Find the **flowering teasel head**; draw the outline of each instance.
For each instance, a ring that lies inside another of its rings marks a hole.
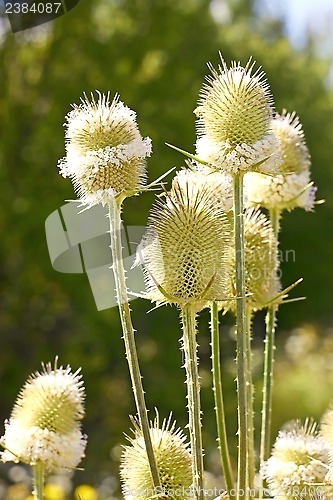
[[[278,258],[278,243],[271,226],[270,222],[263,213],[258,210],[248,209],[245,214],[244,223],[245,274],[245,283],[247,296],[247,305],[253,311],[259,310],[264,308],[270,303],[279,297],[280,287],[278,276],[279,263]],[[235,249],[230,248],[232,267],[232,281],[236,283],[235,270]],[[234,302],[229,302],[225,304],[234,310],[236,306]]]
[[[328,453],[327,442],[318,433],[316,424],[309,420],[306,420],[305,424],[301,425],[300,421],[295,421],[288,429],[280,431],[273,447],[271,456],[262,466],[262,475],[266,480],[274,496],[290,499],[304,498],[308,499],[313,498],[317,498],[314,494],[318,485],[323,483],[327,471]]]
[[[312,210],[314,205],[315,199],[316,188],[312,186],[310,175],[310,156],[305,142],[303,129],[298,117],[295,113],[288,113],[285,109],[281,115],[277,113],[272,122],[272,128],[277,138],[281,154],[281,161],[279,174],[275,176],[267,176],[256,173],[250,173],[245,176],[245,185],[249,201],[252,205],[259,205],[269,209],[276,209],[280,211],[285,209],[291,210],[297,207],[301,207],[308,211]]]
[[[229,69],[221,57],[222,63],[217,72],[210,64],[211,75],[201,90],[198,106],[195,111],[198,118],[197,123],[198,139],[196,145],[196,154],[201,159],[208,162],[216,168],[234,173],[252,171],[259,171],[270,172],[276,170],[276,158],[277,144],[276,139],[271,129],[272,109],[272,99],[269,88],[263,72],[259,69],[254,71],[254,64],[250,59],[244,68],[234,61]]]
[[[150,216],[146,233],[137,251],[137,261],[143,265],[146,285],[146,298],[158,304],[173,303],[182,308],[187,304],[191,304],[198,311],[207,306],[207,301],[220,300],[228,294],[229,280],[229,265],[227,260],[230,242],[230,223],[222,209],[215,191],[210,185],[193,182],[191,174],[181,174],[179,180],[176,176],[173,182],[171,191],[167,193],[164,200],[159,199],[153,208]]]
[[[41,461],[49,472],[56,471],[60,468],[75,468],[83,457],[86,444],[86,436],[82,435],[80,422],[84,415],[84,388],[79,370],[72,374],[70,366],[57,368],[57,359],[53,369],[50,363],[43,365],[43,370],[31,375],[21,390],[15,404],[9,421],[5,421],[5,433],[0,440],[6,451],[1,453],[3,461],[21,461],[32,466]]]
[[[158,416],[155,420],[150,430],[153,449],[157,464],[161,484],[159,494],[165,498],[173,498],[181,500],[188,498],[189,492],[192,482],[192,459],[189,449],[189,445],[181,429],[176,429],[176,422],[171,423],[171,415],[168,420],[164,420],[160,428]],[[137,499],[147,499],[154,498],[154,485],[151,476],[150,468],[142,433],[138,424],[134,421],[133,437],[128,437],[130,445],[124,446],[123,454],[121,458],[120,473],[124,497],[130,497],[132,500]]]
[[[91,93],[91,101],[85,94],[80,105],[73,105],[73,110],[66,115],[66,156],[59,162],[60,172],[64,177],[70,177],[77,193],[83,204],[93,205],[99,203],[107,204],[110,197],[120,196],[124,197],[136,194],[144,185],[146,178],[146,159],[151,153],[151,140],[147,138],[143,139],[138,128],[135,112],[120,102],[117,93],[111,102],[110,95],[98,93],[98,100]]]

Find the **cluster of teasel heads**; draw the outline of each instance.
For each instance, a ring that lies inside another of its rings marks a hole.
[[[137,250],[136,264],[142,266],[146,285],[145,297],[157,305],[172,304],[179,309],[183,331],[182,344],[186,374],[190,442],[170,419],[160,424],[158,416],[151,425],[148,421],[122,262],[120,232],[122,204],[126,198],[140,193],[158,184],[146,185],[146,158],[151,155],[151,140],[141,136],[134,112],[122,103],[117,95],[110,101],[110,95],[85,96],[66,117],[66,156],[59,162],[60,174],[71,179],[82,205],[90,206],[100,203],[109,206],[111,247],[117,296],[127,357],[138,414],[128,445],[124,447],[121,465],[121,477],[124,497],[141,499],[159,496],[175,498],[204,498],[204,474],[196,332],[196,315],[205,308],[211,309],[213,380],[219,445],[227,497],[239,499],[265,495],[264,478],[273,498],[330,498],[330,486],[333,482],[333,410],[324,416],[320,432],[312,422],[296,423],[280,432],[270,455],[270,422],[275,325],[278,306],[286,301],[292,285],[283,291],[279,279],[278,244],[279,222],[283,211],[300,207],[312,211],[315,201],[315,189],[310,180],[310,159],[301,124],[295,113],[274,113],[271,94],[263,73],[250,59],[245,67],[233,62],[229,69],[222,59],[217,71],[210,66],[211,73],[201,91],[197,109],[197,135],[195,155],[183,152],[192,160],[174,176],[170,190],[159,195],[150,215],[146,232]],[[3,460],[20,460],[33,466],[36,471],[35,497],[41,499],[42,469],[75,468],[83,455],[86,441],[80,430],[79,422],[83,415],[83,388],[79,373],[47,365],[42,372],[29,379],[20,394],[2,439]],[[218,313],[222,310],[236,315],[238,419],[238,466],[236,480],[230,462],[224,413],[219,354]],[[260,473],[259,488],[254,490],[255,465],[251,370],[251,317],[260,309],[267,309],[262,421],[259,465]]]

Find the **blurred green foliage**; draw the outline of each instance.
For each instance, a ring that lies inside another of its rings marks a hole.
[[[18,390],[30,372],[39,368],[41,361],[48,361],[59,355],[61,362],[75,368],[82,366],[87,392],[85,431],[89,434],[85,471],[77,474],[77,480],[98,484],[106,476],[117,473],[120,443],[129,426],[128,414],[135,412],[116,308],[97,312],[86,275],[57,274],[51,267],[43,226],[48,215],[73,197],[72,184],[58,175],[57,162],[64,153],[64,116],[83,93],[96,90],[119,92],[122,100],[137,112],[141,133],[152,138],[155,153],[149,161],[149,179],[153,180],[173,166],[182,167],[184,158],[163,144],[169,142],[192,152],[195,139],[195,125],[193,112],[209,61],[217,66],[219,50],[228,63],[234,59],[246,63],[251,54],[265,70],[279,111],[283,108],[297,112],[303,124],[313,163],[313,178],[318,186],[318,196],[327,202],[309,214],[299,210],[284,215],[281,239],[282,256],[294,249],[295,258],[282,262],[283,284],[287,286],[302,275],[305,281],[297,288],[297,294],[307,296],[307,301],[284,306],[279,313],[280,327],[285,332],[304,323],[315,325],[315,332],[330,328],[333,318],[331,292],[333,280],[331,223],[333,216],[333,170],[331,165],[333,154],[333,91],[325,84],[330,62],[318,58],[311,43],[303,52],[295,52],[282,34],[279,23],[267,25],[252,13],[253,2],[231,0],[225,21],[217,22],[212,15],[209,0],[81,0],[77,7],[51,24],[14,35],[8,31],[0,48],[1,79],[0,98],[1,225],[2,229],[1,260],[1,299],[0,320],[2,347],[0,354],[0,418],[8,417]],[[165,307],[146,314],[152,306],[140,299],[131,302],[149,409],[158,407],[163,418],[172,410],[180,425],[186,425],[184,374],[178,341],[180,332],[177,310]],[[274,423],[274,433],[294,408],[294,416],[304,416],[304,403],[295,403],[291,378],[295,377],[295,385],[303,379],[304,398],[308,401],[307,412],[318,415],[330,398],[331,386],[325,388],[312,406],[310,399],[311,381],[307,378],[308,358],[300,352],[288,365],[285,351],[283,357],[279,362]],[[215,430],[210,370],[210,350],[206,312],[201,316],[199,336],[204,417],[204,439],[209,466],[214,469]],[[228,424],[232,436],[236,431],[236,412],[234,346],[232,319],[226,317],[221,328]],[[124,210],[125,223],[144,226],[154,195],[146,194],[127,201]],[[255,322],[256,367],[259,375],[262,349],[263,319],[261,315]],[[333,353],[331,341],[324,347]]]

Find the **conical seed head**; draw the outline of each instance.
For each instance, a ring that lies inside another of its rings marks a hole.
[[[182,500],[188,497],[190,488],[192,481],[192,460],[189,450],[189,446],[183,433],[180,429],[176,429],[175,422],[171,426],[170,419],[163,422],[160,429],[158,419],[156,419],[150,431],[153,449],[157,464],[161,485],[161,490],[159,493],[164,497]],[[149,499],[154,497],[154,487],[142,433],[137,425],[134,432],[134,437],[129,438],[130,445],[125,447],[121,458],[120,473],[123,493],[125,497],[130,497],[136,499]]]
[[[72,373],[69,366],[52,369],[51,364],[46,364],[42,372],[38,372],[31,376],[21,390],[14,406],[10,420],[5,422],[5,433],[1,440],[6,449],[1,455],[2,461],[21,461],[31,465],[42,462],[48,471],[55,471],[61,468],[72,468],[77,466],[83,457],[87,439],[81,432],[80,422],[84,414],[84,388],[79,372]]]
[[[147,293],[147,297],[158,303],[174,303],[182,306],[189,302],[196,305],[198,309],[204,308],[207,300],[218,300],[225,296],[228,284],[228,264],[227,259],[230,242],[230,224],[222,209],[214,192],[211,188],[201,187],[187,179],[186,182],[174,180],[171,191],[167,195],[165,201],[158,201],[151,213],[147,231],[138,250],[138,259],[144,266]]]
[[[250,209],[245,213],[244,224],[244,239],[245,261],[245,281],[247,297],[247,304],[253,311],[262,309],[273,299],[279,294],[280,288],[279,280],[277,275],[278,269],[278,243],[270,224],[269,220],[258,210]],[[231,249],[232,273],[232,280],[235,284],[235,253],[234,248]],[[236,305],[231,302],[231,308],[235,311]]]
[[[323,483],[327,469],[328,455],[328,450],[326,441],[318,434],[315,423],[307,420],[303,426],[297,420],[288,429],[280,431],[273,448],[271,457],[262,465],[262,472],[272,490],[273,495],[287,495],[291,491],[297,491],[296,487],[303,492],[305,498],[311,498],[310,494],[315,491],[314,486],[318,483]]]
[[[274,154],[277,150],[276,139],[272,133],[271,127],[272,111],[272,101],[268,85],[264,78],[264,73],[259,70],[253,72],[254,63],[248,62],[244,69],[239,63],[234,63],[229,70],[222,59],[222,64],[219,68],[219,72],[210,66],[212,76],[207,78],[209,84],[205,84],[200,94],[199,105],[195,112],[198,118],[197,123],[198,139],[196,145],[196,152],[199,157],[218,168],[235,174],[240,170],[250,171],[254,170],[267,171],[277,171],[277,158]]]
[[[70,367],[53,369],[49,363],[42,372],[38,372],[30,377],[20,392],[12,413],[11,418],[20,421],[23,427],[29,428],[34,426],[61,434],[65,434],[72,431],[77,428],[78,422],[84,417],[84,392],[81,377],[77,372],[72,374]]]
[[[98,101],[92,94],[90,102],[86,96],[79,105],[74,105],[74,109],[66,116],[66,156],[59,162],[60,172],[63,176],[71,178],[75,189],[83,203],[92,205],[98,203],[107,203],[110,197],[120,194],[129,195],[135,193],[144,185],[146,178],[146,159],[151,153],[151,142],[149,138],[142,138],[137,125],[135,112],[120,102],[117,94],[111,103],[108,95],[98,94]]]
[[[257,71],[252,75],[253,65],[249,62],[244,69],[239,63],[233,63],[231,68],[227,68],[225,62],[222,61],[223,66],[219,67],[220,73],[211,67],[212,76],[207,79],[208,83],[202,89],[198,107],[195,111],[198,117],[198,129],[199,135],[204,135],[216,142],[228,142],[232,148],[244,144],[251,145],[262,139],[267,133],[272,115],[271,104],[271,97],[268,85],[264,78],[264,72]]]

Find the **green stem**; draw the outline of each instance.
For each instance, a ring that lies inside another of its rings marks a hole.
[[[32,468],[33,468],[33,484],[34,488],[33,492],[34,498],[36,500],[43,500],[44,498],[44,470],[45,470],[43,462],[38,461]]]
[[[204,500],[204,472],[201,427],[200,383],[199,380],[196,335],[196,313],[192,305],[187,305],[181,309],[181,315],[183,331],[183,346],[185,357],[185,363],[187,392],[189,419],[189,425],[191,449],[193,464],[193,484],[195,497],[200,500]]]
[[[113,263],[113,268],[117,298],[125,346],[126,356],[128,362],[132,385],[135,401],[146,449],[154,486],[157,488],[160,484],[159,474],[152,444],[147,413],[146,405],[136,346],[134,331],[132,323],[127,291],[126,281],[122,254],[121,231],[121,201],[111,198],[109,202],[109,209],[111,248]]]
[[[250,489],[254,489],[255,467],[255,457],[254,434],[254,411],[253,407],[254,401],[254,390],[252,378],[252,367],[251,332],[252,310],[249,308],[247,308],[247,319],[248,323],[247,328],[247,346],[246,350],[247,370],[247,394],[249,408],[248,415],[248,485]]]
[[[220,357],[219,325],[218,312],[218,306],[216,302],[212,302],[210,307],[211,311],[211,335],[212,357],[212,363],[213,385],[216,418],[218,435],[218,439],[220,454],[226,487],[229,499],[235,498],[233,493],[234,489],[234,482],[229,453],[227,438],[225,413],[224,409],[222,381]]]
[[[237,500],[248,497],[247,480],[248,450],[248,409],[247,386],[247,361],[246,357],[247,349],[247,324],[246,303],[245,272],[244,235],[244,213],[243,190],[243,173],[234,174],[233,180],[234,194],[234,226],[235,248],[236,274],[236,323],[237,337],[236,341],[237,363],[237,383],[238,405],[238,465]]]
[[[261,434],[260,453],[260,465],[269,458],[270,454],[271,432],[272,393],[273,383],[274,356],[275,346],[275,335],[276,321],[277,305],[272,304],[268,309],[266,316],[266,334],[265,338],[264,365],[263,391],[262,412]],[[273,231],[276,238],[278,238],[279,228],[279,223],[281,212],[275,208],[270,211],[270,218]],[[260,498],[262,498],[263,492],[263,484],[261,481],[260,494]]]

